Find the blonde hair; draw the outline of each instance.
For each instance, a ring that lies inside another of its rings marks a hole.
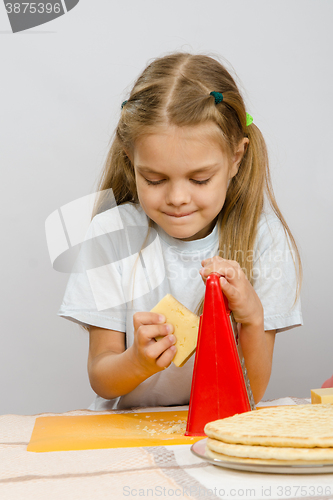
[[[249,252],[253,251],[260,216],[263,211],[265,197],[281,222],[293,249],[292,253],[298,279],[296,301],[300,288],[302,272],[300,257],[294,238],[276,203],[271,183],[266,144],[260,131],[254,123],[246,125],[246,111],[243,99],[233,78],[221,63],[207,55],[194,55],[187,53],[175,53],[154,60],[138,78],[123,109],[105,165],[99,186],[99,191],[112,189],[117,205],[129,202],[138,203],[134,169],[129,157],[133,151],[135,141],[142,135],[156,132],[157,127],[170,125],[183,126],[194,126],[209,122],[217,124],[221,132],[220,139],[226,152],[231,156],[244,136],[249,139],[248,146],[240,164],[237,174],[231,179],[227,192],[225,202],[217,220],[220,244],[220,255],[228,259],[237,260],[251,282],[252,259],[248,258]],[[94,213],[99,213],[109,208],[108,190],[105,195],[101,194]],[[211,90],[223,93],[223,101],[216,105]],[[198,310],[202,311],[202,302]]]

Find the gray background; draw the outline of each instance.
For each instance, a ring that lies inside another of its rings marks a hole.
[[[108,148],[109,140],[120,113],[120,106],[134,80],[150,59],[175,50],[186,50],[220,55],[232,64],[241,83],[248,109],[267,140],[276,197],[300,247],[305,275],[302,293],[304,326],[277,336],[272,377],[264,399],[285,396],[309,397],[310,389],[319,387],[333,373],[331,316],[332,282],[332,200],[333,70],[333,2],[321,0],[287,0],[276,2],[264,0],[187,0],[170,0],[164,3],[151,0],[119,2],[81,0],[74,10],[50,23],[13,35],[4,8],[0,6],[1,94],[1,289],[0,413],[30,414],[47,411],[59,412],[88,406],[93,398],[86,371],[88,335],[76,325],[56,316],[69,277],[52,269],[47,251],[44,224],[49,214],[63,205],[92,192]]]

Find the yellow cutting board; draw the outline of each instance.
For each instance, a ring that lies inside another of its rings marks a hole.
[[[37,417],[27,451],[36,452],[63,451],[110,448],[186,444],[192,444],[204,437],[194,437],[184,436],[185,426],[187,419],[188,411],[156,411],[156,412],[77,416],[61,416]],[[180,423],[182,430],[176,430]]]

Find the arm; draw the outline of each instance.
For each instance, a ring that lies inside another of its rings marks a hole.
[[[263,396],[268,385],[271,373],[276,330],[265,331],[244,327],[240,327],[239,338],[246,366],[247,372],[249,377],[255,403],[259,402]]]
[[[128,393],[134,389],[147,378],[170,365],[176,351],[174,344],[176,340],[172,333],[174,327],[165,323],[165,317],[162,322],[156,313],[142,312],[133,314],[134,328],[134,344],[125,350],[125,332],[103,329],[91,325],[89,329],[90,337],[89,345],[88,368],[89,379],[93,390],[104,399],[111,399]],[[156,336],[165,336],[158,342],[154,341]]]
[[[205,280],[212,271],[221,274],[220,282],[221,288],[228,300],[230,309],[233,311],[234,318],[239,325],[239,339],[252,389],[254,399],[256,403],[260,401],[267,387],[271,373],[275,335],[275,330],[267,331],[264,330],[264,319],[263,308],[259,298],[255,291],[237,262],[228,260],[216,256],[211,259],[207,259],[201,262],[203,267],[200,271],[201,276]]]

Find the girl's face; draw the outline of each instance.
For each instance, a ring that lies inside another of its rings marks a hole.
[[[228,182],[236,174],[247,144],[247,139],[242,140],[231,160],[223,150],[215,137],[219,130],[215,123],[207,123],[202,125],[182,127],[173,126],[157,129],[156,133],[143,136],[136,141],[133,153],[133,158],[138,196],[141,205],[146,214],[168,234],[173,237],[187,241],[203,238],[211,232],[214,226],[216,218],[223,206],[225,200]]]

